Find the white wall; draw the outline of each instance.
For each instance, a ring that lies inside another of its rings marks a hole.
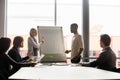
[[[5,19],[6,21],[5,14],[5,4],[6,0],[0,0],[0,37],[5,36],[6,36],[6,30]]]

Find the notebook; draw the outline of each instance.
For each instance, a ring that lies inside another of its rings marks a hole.
[[[45,54],[44,55],[44,56],[41,60],[40,62],[43,63],[55,63],[62,62],[66,62],[66,54],[64,53],[47,53]]]

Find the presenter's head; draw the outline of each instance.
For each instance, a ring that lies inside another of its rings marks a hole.
[[[70,28],[71,26],[70,30],[71,28],[71,33],[75,33],[73,34],[77,33],[78,25],[76,23],[72,23],[74,24],[71,24]]]
[[[30,36],[33,37],[37,36],[37,30],[35,28],[31,28],[30,32]]]

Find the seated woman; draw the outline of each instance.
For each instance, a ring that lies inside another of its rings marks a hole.
[[[11,40],[10,39],[6,37],[2,37],[1,39],[0,37],[0,72],[3,72],[1,74],[7,79],[9,76],[16,72],[15,70],[21,67],[32,66],[33,66],[37,63],[19,63],[15,61],[10,57],[6,54],[6,53],[10,46]],[[12,67],[14,68],[10,68],[10,65],[14,66]]]
[[[29,57],[27,56],[23,58],[21,57],[20,52],[20,48],[24,47],[23,46],[23,41],[24,43],[23,37],[19,36],[16,36],[13,41],[13,47],[9,50],[8,55],[17,62],[23,62],[29,59]]]

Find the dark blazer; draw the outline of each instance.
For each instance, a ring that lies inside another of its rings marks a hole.
[[[17,62],[22,62],[26,61],[29,57],[28,56],[23,58],[20,56],[19,49],[15,47],[13,47],[13,48],[9,50],[8,55]]]
[[[111,70],[116,67],[116,55],[115,54],[110,47],[107,47],[104,49],[103,50],[97,59],[98,60],[96,60],[92,62],[90,62],[89,66],[94,67],[95,67],[106,70]]]
[[[25,62],[28,58],[28,56],[23,58],[20,56],[19,49],[17,47],[13,46],[9,51],[8,54],[11,58],[17,62],[21,62],[19,63]],[[19,70],[20,68],[21,67],[17,67],[15,66],[14,68],[11,64],[10,67],[12,66],[13,67],[12,71],[12,73],[13,73]]]
[[[7,55],[8,54],[2,53],[0,51],[0,72],[3,72],[1,74],[5,76],[5,78],[7,78],[14,73],[15,73],[15,69],[17,69],[21,67],[30,66],[31,66],[31,63],[27,63],[23,64],[24,63],[18,63],[12,59],[12,58]],[[11,70],[10,65],[14,66],[13,67]]]

